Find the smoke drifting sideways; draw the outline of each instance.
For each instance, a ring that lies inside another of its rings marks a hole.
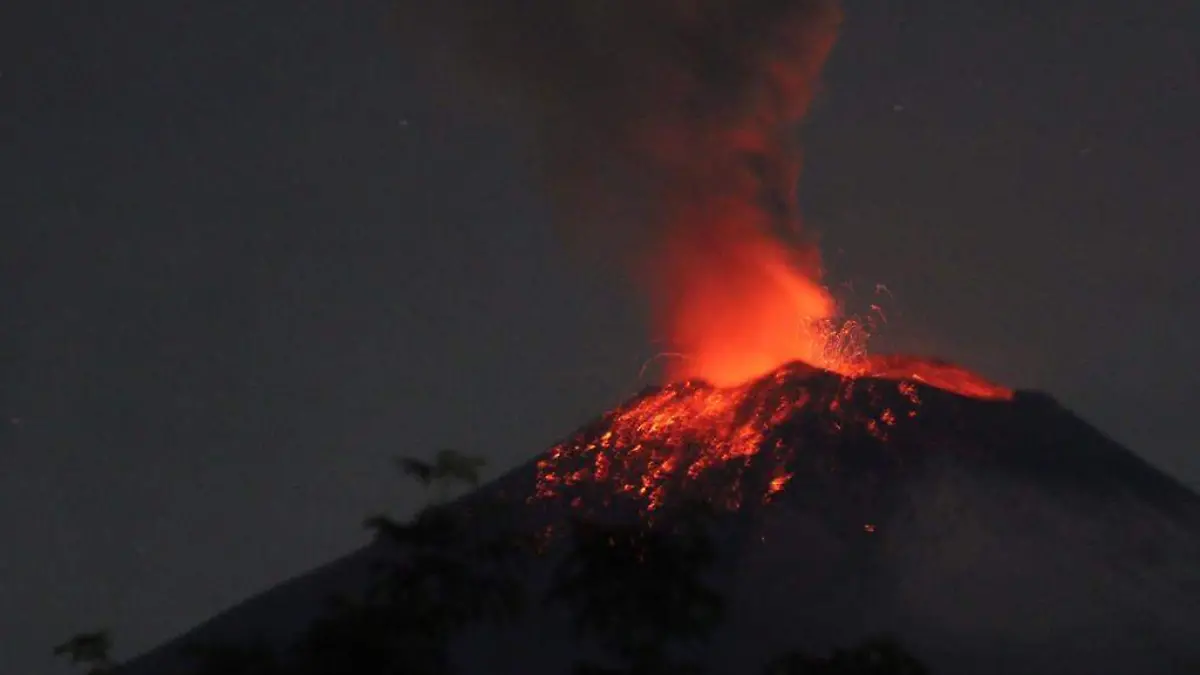
[[[684,358],[667,365],[669,379],[703,378],[720,385],[738,383],[795,359],[842,371],[840,350],[831,347],[826,321],[836,312],[835,303],[820,284],[821,260],[813,239],[803,231],[795,193],[801,163],[796,131],[814,96],[820,72],[842,19],[834,0],[403,0],[396,15],[404,40],[442,54],[443,84],[517,99],[559,225],[570,240],[619,263],[646,295],[656,334]]]

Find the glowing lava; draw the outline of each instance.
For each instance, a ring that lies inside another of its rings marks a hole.
[[[1013,392],[949,363],[910,357],[887,356],[860,360],[860,377],[843,377],[799,362],[790,363],[759,379],[721,388],[701,381],[681,381],[644,394],[606,415],[601,424],[556,446],[538,464],[537,498],[559,498],[590,485],[601,487],[602,504],[616,498],[630,498],[652,512],[679,490],[726,508],[737,509],[746,490],[768,500],[787,486],[794,445],[774,435],[783,425],[805,413],[814,413],[825,433],[862,433],[886,443],[892,430],[917,416],[921,404],[917,382],[983,400],[1006,400]],[[750,473],[753,462],[757,462],[766,472]]]
[[[860,376],[881,379],[918,382],[966,397],[990,400],[1010,400],[1013,396],[1012,389],[995,383],[963,367],[938,359],[899,355],[878,355],[867,357],[862,363],[858,372]]]
[[[667,248],[659,260],[659,283],[671,288],[671,293],[657,302],[656,315],[661,331],[668,334],[672,348],[684,356],[668,365],[667,381],[702,379],[720,387],[734,386],[768,373],[786,363],[798,360],[849,375],[852,361],[856,361],[863,341],[837,341],[831,322],[836,310],[834,299],[809,274],[805,274],[786,247],[762,233],[749,228],[740,238],[728,237],[719,249],[706,251],[688,247],[684,241]]]

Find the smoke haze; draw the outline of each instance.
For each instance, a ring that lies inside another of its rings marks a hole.
[[[494,94],[515,92],[522,115],[528,120],[557,220],[570,239],[606,256],[616,256],[649,298],[656,328],[674,348],[689,355],[692,366],[673,375],[698,375],[717,380],[743,378],[776,364],[783,356],[817,358],[797,351],[797,319],[829,317],[833,304],[819,284],[820,262],[814,243],[802,232],[795,194],[800,165],[795,129],[813,99],[816,80],[836,34],[841,12],[831,0],[469,0],[432,3],[403,0],[399,18],[406,40],[424,42],[451,58],[450,85],[471,82]],[[731,365],[748,357],[756,364]]]

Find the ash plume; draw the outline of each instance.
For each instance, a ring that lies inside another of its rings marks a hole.
[[[647,292],[657,324],[679,348],[696,350],[709,329],[696,326],[695,316],[734,320],[746,295],[774,294],[795,299],[794,280],[780,285],[781,268],[814,284],[821,273],[817,249],[801,229],[795,194],[800,165],[795,128],[809,107],[821,67],[834,40],[841,14],[833,0],[403,0],[398,17],[406,39],[437,48],[455,66],[449,84],[464,84],[463,75],[496,96],[516,94],[518,107],[536,143],[534,150],[556,209],[556,219],[570,239],[607,257],[616,256]],[[812,315],[829,315],[827,295],[813,291],[803,311]],[[707,298],[702,308],[688,299],[701,295]]]

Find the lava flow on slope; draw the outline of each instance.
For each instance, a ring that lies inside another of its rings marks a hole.
[[[759,378],[734,386],[715,386],[700,380],[683,381],[651,389],[604,416],[601,422],[556,446],[538,462],[537,498],[561,497],[589,484],[603,486],[602,493],[618,498],[633,498],[646,512],[658,509],[673,492],[686,489],[692,495],[728,509],[737,509],[748,490],[768,500],[783,489],[791,478],[788,468],[796,447],[777,438],[774,431],[800,414],[813,414],[827,433],[864,433],[884,442],[893,429],[918,416],[921,403],[917,383],[972,399],[1010,400],[1013,392],[951,363],[913,357],[887,356],[865,358],[842,374],[792,361]],[[751,478],[748,470],[754,460],[767,465],[766,479]],[[747,485],[746,480],[758,480],[762,485]],[[575,503],[584,501],[576,494]]]

